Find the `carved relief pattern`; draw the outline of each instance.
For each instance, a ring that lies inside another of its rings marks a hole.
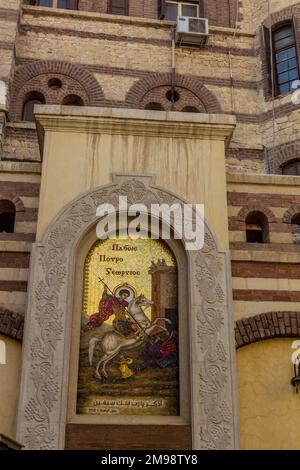
[[[68,278],[70,279],[70,263],[74,250],[75,242],[79,240],[84,232],[96,222],[96,209],[99,204],[104,203],[116,204],[119,195],[126,195],[129,203],[144,203],[148,208],[151,203],[183,203],[171,194],[151,187],[147,188],[140,179],[132,177],[120,185],[115,184],[105,188],[93,190],[68,206],[52,223],[33,267],[32,300],[27,315],[32,316],[34,327],[30,333],[30,373],[27,383],[23,421],[26,431],[22,437],[24,443],[28,449],[59,449],[59,427],[64,410],[61,401],[65,379],[63,375],[64,347],[64,338],[67,321]],[[232,432],[230,428],[232,404],[226,400],[226,381],[229,376],[227,346],[222,340],[224,334],[224,318],[226,310],[226,296],[221,286],[224,285],[224,261],[218,253],[214,239],[206,228],[205,246],[202,252],[194,255],[195,273],[196,278],[195,283],[201,298],[201,305],[197,314],[197,335],[202,366],[199,371],[199,398],[202,406],[201,427],[196,431],[202,448],[224,448],[232,447]]]
[[[223,264],[210,233],[206,232],[204,249],[197,254],[195,262],[196,268],[196,282],[201,298],[201,306],[197,313],[197,336],[202,355],[201,367],[199,374],[199,398],[203,410],[204,422],[200,425],[201,447],[205,449],[225,449],[233,447],[232,436],[232,406],[226,399],[226,390],[230,373],[228,362],[227,344],[224,344],[224,340],[227,336],[228,332],[224,330],[226,307],[226,296],[223,290],[224,280]]]

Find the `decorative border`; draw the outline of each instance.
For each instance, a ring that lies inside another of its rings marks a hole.
[[[26,445],[27,449],[64,449],[69,368],[69,355],[72,315],[72,288],[76,247],[87,231],[97,223],[96,208],[102,202],[116,204],[120,195],[127,195],[129,204],[139,201],[149,207],[151,203],[184,204],[183,200],[168,192],[144,183],[145,177],[128,175],[119,177],[120,182],[89,191],[66,206],[51,223],[42,243],[34,245],[31,260],[28,306],[25,327],[22,378],[18,419],[18,440]],[[193,439],[193,449],[232,449],[238,446],[236,416],[233,329],[230,308],[228,282],[227,254],[219,250],[214,236],[206,225],[205,234],[205,246],[201,252],[187,252],[190,291],[189,296],[190,359],[190,380]]]

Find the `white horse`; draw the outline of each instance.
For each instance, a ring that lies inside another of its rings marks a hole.
[[[129,337],[125,337],[116,331],[112,331],[105,333],[101,339],[95,337],[90,340],[89,345],[89,361],[91,366],[92,366],[95,347],[98,342],[100,342],[103,354],[96,367],[96,375],[99,379],[108,377],[106,370],[107,363],[117,356],[121,350],[127,350],[139,346],[143,343],[146,334],[150,334],[155,329],[159,329],[169,334],[167,328],[157,324],[160,319],[171,324],[170,320],[164,317],[160,317],[151,322],[142,309],[142,307],[147,308],[155,303],[147,299],[143,294],[131,300],[128,307],[129,316],[139,328],[136,333]]]

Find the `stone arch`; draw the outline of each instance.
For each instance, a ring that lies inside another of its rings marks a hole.
[[[259,204],[254,204],[245,206],[240,210],[236,218],[236,220],[240,222],[242,226],[242,230],[246,228],[245,222],[247,215],[248,215],[252,212],[260,212],[264,214],[268,220],[268,224],[274,223],[276,222],[276,218],[272,211],[270,209],[263,205],[258,203]]]
[[[253,343],[269,339],[284,337],[288,338],[295,337],[300,337],[300,312],[282,311],[284,312],[273,312],[265,313],[235,321],[235,334],[236,348],[238,349]]]
[[[276,146],[270,150],[270,159],[271,169],[272,173],[278,174],[282,174],[283,166],[287,163],[297,159],[300,153],[300,140],[290,142],[286,143]]]
[[[292,223],[292,220],[295,215],[300,214],[300,204],[297,204],[292,206],[284,213],[283,218],[283,223],[290,224]]]
[[[139,202],[149,208],[152,203],[185,204],[184,200],[170,192],[154,186],[151,176],[125,175],[115,175],[113,184],[90,190],[69,203],[51,222],[41,243],[33,245],[31,272],[25,330],[22,377],[23,394],[20,398],[18,426],[18,438],[28,448],[58,449],[64,447],[66,417],[65,413],[68,393],[66,379],[69,375],[69,347],[71,339],[72,303],[76,248],[84,236],[97,224],[96,209],[102,203],[118,204],[120,194],[128,197],[128,204]],[[227,253],[219,249],[215,236],[206,224],[203,250],[187,252],[187,267],[189,283],[188,302],[189,321],[190,369],[190,392],[192,409],[193,449],[228,449],[237,447],[237,436],[233,360],[233,330],[228,293]],[[48,385],[60,397],[58,401],[54,395],[46,405],[39,397],[39,390]],[[215,423],[216,408],[221,420]]]
[[[248,205],[243,207],[239,212],[237,216],[237,220],[241,222],[244,221],[247,216],[250,212],[257,211],[262,212],[268,219],[270,224],[276,222],[276,220],[275,216],[271,210],[265,206],[261,204],[257,203],[259,204]]]
[[[24,203],[23,202],[19,196],[15,193],[8,192],[4,191],[1,191],[0,194],[0,201],[3,200],[8,200],[14,204],[16,211],[16,212],[20,212],[25,211]]]
[[[11,100],[11,111],[12,119],[17,120],[21,119],[22,108],[25,96],[30,92],[38,92],[44,94],[47,104],[60,104],[63,98],[67,94],[78,94],[86,105],[95,106],[103,106],[104,102],[104,94],[101,87],[93,75],[82,66],[60,61],[36,61],[18,68],[13,78]],[[47,82],[56,76],[64,82],[64,88],[52,90],[47,86]]]
[[[274,26],[277,25],[283,24],[288,21],[292,21],[293,17],[297,10],[297,5],[291,5],[278,11],[274,12],[265,19],[263,23],[264,26],[269,28]]]
[[[190,76],[180,75],[176,75],[175,80],[175,87],[186,90],[195,97],[195,103],[184,103],[183,107],[189,104],[198,107],[201,102],[202,104],[201,112],[214,113],[221,113],[222,109],[220,104],[214,94],[205,87],[200,79]],[[148,75],[137,82],[131,87],[126,96],[125,101],[128,107],[138,109],[140,109],[145,95],[151,91],[160,87],[170,87],[172,82],[172,77],[171,73],[154,73]],[[155,101],[152,98],[151,101]]]
[[[2,308],[0,308],[0,333],[18,341],[22,341],[23,333],[24,320],[24,316],[18,313]]]

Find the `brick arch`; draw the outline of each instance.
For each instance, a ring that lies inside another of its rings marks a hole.
[[[295,141],[284,143],[277,146],[269,150],[271,170],[273,174],[282,174],[282,167],[287,163],[297,159],[300,155],[300,140],[295,140]]]
[[[252,212],[260,212],[264,214],[267,218],[269,223],[276,223],[276,218],[272,211],[268,208],[263,205],[258,203],[259,204],[244,206],[239,212],[236,218],[236,220],[244,224],[244,230],[245,228],[245,221],[248,214]]]
[[[291,5],[287,7],[275,12],[270,15],[264,20],[263,25],[269,28],[274,26],[277,25],[283,24],[288,21],[292,21],[293,17],[299,7],[296,3],[296,5]]]
[[[103,106],[105,100],[103,90],[93,75],[82,66],[60,61],[36,61],[18,68],[14,76],[12,84],[11,103],[11,113],[13,118],[16,119],[21,117],[24,98],[29,91],[38,91],[44,94],[47,102],[47,95],[49,95],[49,91],[44,85],[40,86],[38,82],[39,77],[41,78],[45,76],[56,75],[64,77],[72,83],[72,88],[73,92],[81,97],[86,105],[95,106]],[[34,87],[40,89],[30,89],[30,82],[34,83]],[[53,102],[50,104],[61,104]]]
[[[24,316],[18,313],[8,310],[4,308],[0,308],[0,333],[13,339],[20,341],[22,341],[24,324]]]
[[[294,205],[289,208],[284,214],[283,217],[283,221],[284,223],[291,224],[293,216],[297,215],[295,214],[300,214],[300,204],[296,205]]]
[[[21,212],[25,210],[24,203],[16,193],[5,192],[1,191],[0,194],[0,201],[3,200],[8,200],[14,204],[16,211],[17,212]]]
[[[153,73],[143,78],[134,84],[127,93],[125,100],[128,107],[132,108],[139,109],[144,96],[153,89],[164,86],[171,86],[172,81],[172,77],[171,73],[163,73],[165,74]],[[192,93],[201,102],[202,102],[206,112],[211,113],[221,113],[222,111],[221,105],[213,93],[207,89],[199,79],[192,77],[181,75],[176,75],[175,82],[175,86],[181,88],[185,89]]]
[[[282,311],[284,312],[273,312],[265,313],[235,321],[235,337],[236,349],[238,349],[253,343],[274,338],[285,338],[300,337],[300,312]]]

